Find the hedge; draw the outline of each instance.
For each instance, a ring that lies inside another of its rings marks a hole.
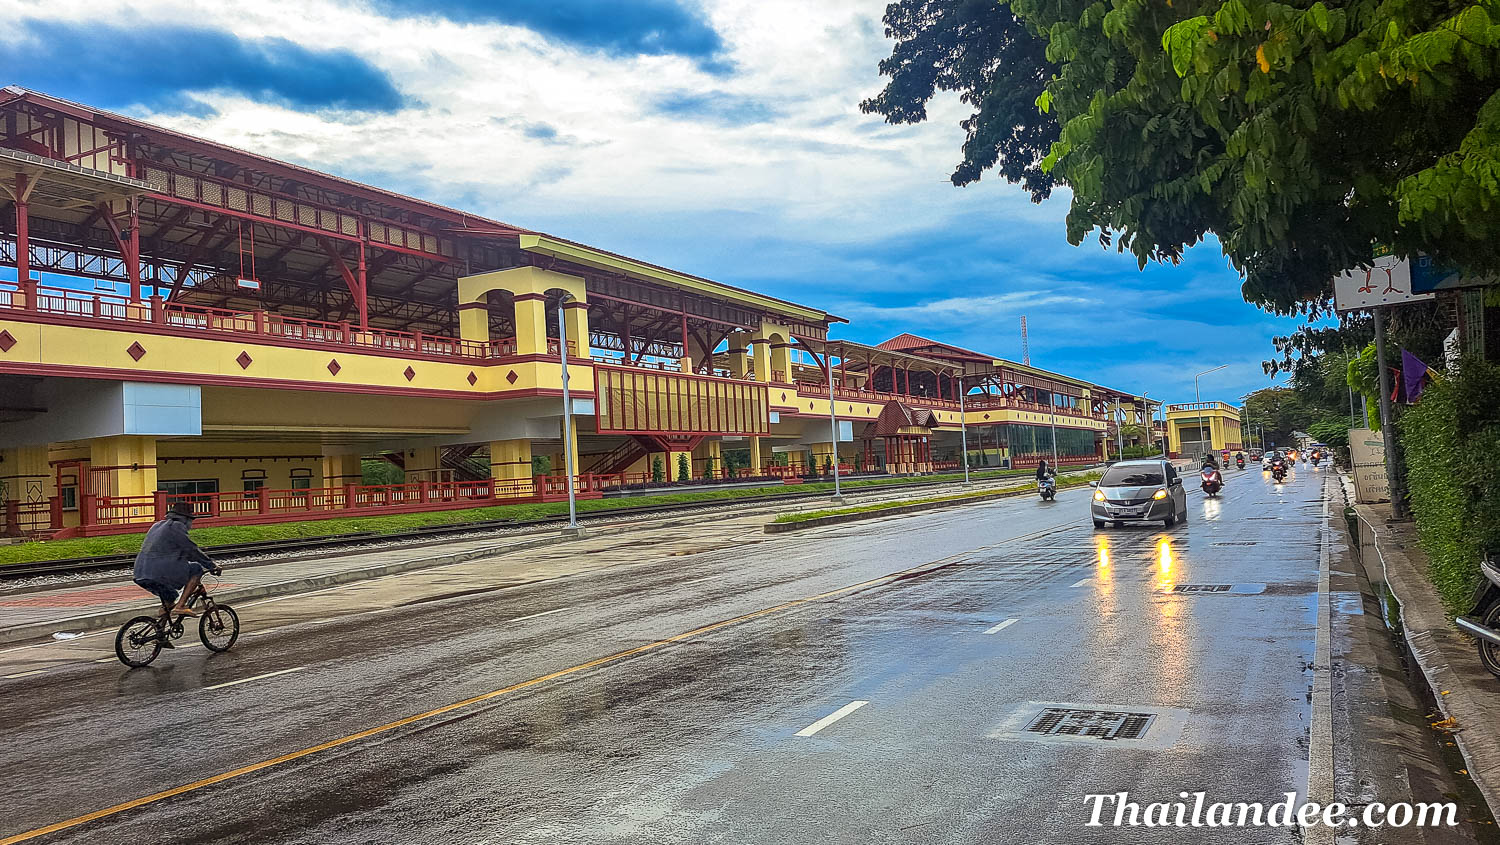
[[[1418,403],[1405,409],[1397,422],[1408,469],[1407,482],[1420,545],[1430,560],[1429,574],[1448,608],[1454,612],[1467,612],[1479,579],[1478,562],[1485,550],[1500,553],[1500,367],[1477,360],[1466,360],[1453,372],[1429,385]]]

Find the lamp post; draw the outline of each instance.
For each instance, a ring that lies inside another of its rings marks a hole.
[[[961,450],[965,485],[970,485],[969,468],[969,458],[967,448],[965,408],[965,397],[966,389],[963,382],[963,375],[961,372],[957,377],[957,390],[959,397],[959,402],[961,437]]]
[[[1204,418],[1200,392],[1199,391],[1199,379],[1202,375],[1206,375],[1226,368],[1230,365],[1221,365],[1206,371],[1196,374],[1194,378],[1195,386],[1195,403],[1198,407],[1199,412],[1198,419],[1198,433],[1200,448],[1202,444],[1202,433]],[[1212,436],[1210,432],[1209,449],[1206,451],[1212,451]]]
[[[840,504],[844,502],[841,492],[839,471],[838,424],[836,416],[835,393],[831,351],[831,347],[825,345],[824,352],[824,362],[828,377],[828,388],[831,434],[832,468],[834,487],[833,501]]]
[[[569,522],[562,532],[565,536],[580,536],[584,533],[577,523],[576,511],[575,476],[572,421],[567,349],[568,341],[566,325],[566,306],[575,299],[571,294],[564,293],[559,301],[558,312],[558,319],[561,375],[563,427],[563,447],[569,510]]]

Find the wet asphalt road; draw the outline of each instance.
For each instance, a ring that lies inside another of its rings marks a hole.
[[[0,684],[5,741],[0,747],[1,838],[311,748],[490,692],[491,698],[40,837],[35,842],[454,843],[507,842],[1112,842],[1122,833],[1088,826],[1087,794],[1129,791],[1144,804],[1204,789],[1213,801],[1274,800],[1306,786],[1323,476],[1303,465],[1286,485],[1230,469],[1223,499],[1191,495],[1187,526],[1091,529],[1084,490],[1066,491],[1051,505],[1030,498],[800,532],[741,549],[659,559],[643,547],[639,564],[546,583],[401,607],[249,640],[224,656],[179,650],[145,671],[90,663]],[[1140,741],[1040,737],[1019,729],[1050,705],[1148,713],[1156,718]],[[1294,831],[1150,831],[1151,842],[1297,842]],[[810,736],[797,735],[841,708],[848,713]],[[1220,593],[1176,593],[1176,586],[1230,585]],[[804,600],[917,566],[905,576]],[[747,613],[755,617],[662,643]],[[562,671],[563,675],[512,691],[507,688]]]

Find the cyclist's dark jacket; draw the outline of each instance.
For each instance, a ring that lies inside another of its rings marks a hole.
[[[211,563],[211,559],[188,537],[188,519],[178,514],[169,514],[166,518],[156,523],[148,530],[134,564],[134,580],[153,582],[176,589],[183,588],[191,576],[198,572]]]

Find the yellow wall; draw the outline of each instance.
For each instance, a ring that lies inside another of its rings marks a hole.
[[[520,362],[473,360],[437,361],[360,353],[354,346],[299,348],[255,344],[246,336],[186,336],[150,334],[147,326],[122,323],[112,328],[67,326],[0,319],[0,326],[16,339],[16,344],[0,357],[0,363],[113,370],[109,377],[120,378],[136,373],[147,382],[152,373],[231,379],[272,379],[306,387],[338,385],[356,388],[450,391],[457,395],[520,393],[535,389],[561,390],[560,364],[552,361]],[[581,393],[593,391],[592,367],[570,366],[570,388]],[[136,342],[146,350],[138,362],[126,351]],[[243,369],[236,360],[243,351],[252,361]],[[338,374],[330,373],[328,363],[338,361]],[[409,381],[404,374],[408,366],[415,372]],[[467,379],[471,371],[477,380],[471,385]]]

